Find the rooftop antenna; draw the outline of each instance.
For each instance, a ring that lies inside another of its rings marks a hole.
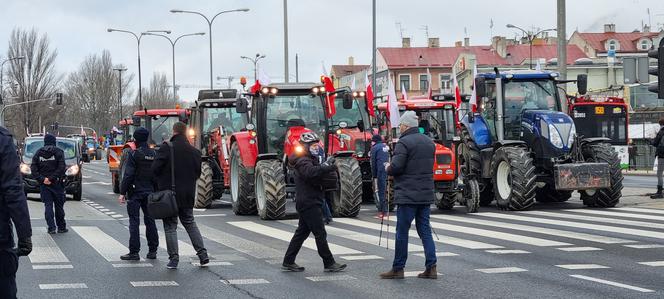
[[[428,25],[423,25],[419,28],[424,31],[426,39],[428,42],[429,36],[429,29]]]
[[[651,27],[652,27],[651,24],[652,26],[651,19],[651,15],[650,8],[647,8],[648,22],[648,26]]]
[[[464,37],[468,37],[467,27],[464,27]]]
[[[403,39],[405,30],[402,25],[401,22],[395,22],[395,25],[399,33],[400,39]]]
[[[493,36],[493,32],[494,22],[492,18],[490,20],[490,26],[489,24],[491,38],[493,38],[494,34]]]

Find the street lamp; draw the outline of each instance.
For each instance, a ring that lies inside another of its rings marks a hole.
[[[252,58],[245,56],[241,56],[241,59],[246,59],[252,62],[254,66],[254,83],[257,79],[257,62],[261,59],[265,58],[266,56],[267,55],[262,55],[258,53],[257,52],[254,58]]]
[[[140,48],[140,42],[144,34],[141,33],[140,35],[130,31],[110,28],[106,31],[110,33],[113,32],[118,32],[123,33],[130,34],[135,37],[137,42],[138,72],[139,89],[138,93],[139,97],[139,109],[143,109],[142,102],[142,88],[141,71]],[[169,30],[153,30],[150,32],[157,32],[169,34],[172,32]]]
[[[124,71],[127,71],[127,68],[123,68],[119,67],[117,68],[113,68],[114,71],[118,71],[118,84],[119,82],[118,88],[119,86],[118,95],[119,115],[119,119],[122,119],[123,116],[122,111],[122,79],[121,79],[123,70]]]
[[[172,46],[172,74],[173,96],[173,104],[177,103],[177,96],[176,85],[175,76],[176,78],[175,71],[175,47],[177,43],[181,38],[189,36],[205,35],[205,33],[203,32],[194,33],[186,34],[181,35],[174,39],[174,40],[169,37],[165,35],[153,33],[153,31],[149,31],[141,34],[145,35],[149,35],[162,37],[168,40]]]
[[[0,104],[1,106],[4,102],[4,96],[3,98],[4,92],[4,83],[3,79],[4,69],[4,64],[9,61],[17,60],[21,60],[25,58],[24,56],[19,56],[15,57],[7,58],[0,63]]]
[[[552,31],[556,31],[556,29],[549,29],[541,30],[533,34],[532,33],[512,24],[507,24],[506,27],[509,28],[513,29],[517,29],[521,31],[527,36],[529,43],[529,68],[532,69],[532,46],[534,38],[538,36],[540,34],[546,32]]]
[[[209,57],[210,79],[210,89],[213,89],[213,74],[212,51],[212,25],[215,19],[220,15],[225,13],[236,12],[247,12],[250,10],[247,8],[241,8],[243,9],[238,9],[222,11],[218,13],[211,18],[209,18],[200,12],[184,10],[174,9],[170,10],[171,13],[185,13],[196,14],[201,16],[207,21],[209,28]]]

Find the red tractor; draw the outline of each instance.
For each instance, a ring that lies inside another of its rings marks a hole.
[[[236,112],[236,105],[238,93],[236,89],[225,89],[223,90],[201,90],[198,95],[198,99],[190,109],[191,113],[191,119],[188,134],[192,144],[202,152],[201,176],[197,182],[195,208],[208,208],[214,199],[219,199],[230,186],[230,135],[245,129],[247,121],[246,115]]]
[[[419,126],[422,133],[430,137],[435,142],[435,156],[433,173],[435,190],[435,205],[442,210],[449,210],[453,208],[456,202],[465,206],[468,212],[475,213],[479,208],[479,187],[476,180],[459,176],[455,151],[459,138],[456,134],[456,127],[458,120],[456,102],[442,95],[433,97],[435,101],[427,97],[416,97],[398,102],[400,114],[406,111],[416,111],[420,121]],[[381,133],[387,142],[394,144],[398,135],[396,129],[392,129],[387,114],[387,103],[381,103],[377,105],[379,112],[379,125]],[[393,208],[391,182],[388,182],[388,195],[391,210]]]
[[[262,87],[254,94],[249,95],[251,102],[250,120],[246,131],[236,132],[231,136],[230,167],[231,179],[230,186],[234,213],[238,215],[248,215],[258,213],[261,219],[283,219],[287,214],[287,203],[289,198],[294,198],[295,188],[291,170],[288,166],[288,159],[293,154],[304,150],[298,139],[303,132],[314,132],[321,136],[323,145],[327,153],[334,153],[338,168],[339,186],[331,197],[332,211],[336,216],[353,217],[359,213],[361,202],[362,176],[358,162],[353,156],[357,153],[350,151],[333,151],[334,134],[349,127],[348,123],[342,121],[334,122],[330,112],[334,108],[327,104],[330,95],[322,85],[313,83],[280,83]],[[238,112],[248,112],[248,99],[240,98],[237,105]],[[351,95],[347,94],[344,98],[347,102]]]

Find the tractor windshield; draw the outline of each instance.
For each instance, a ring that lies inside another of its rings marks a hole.
[[[229,106],[230,107],[214,108],[207,108],[203,109],[203,115],[202,124],[204,132],[209,132],[220,126],[223,126],[224,133],[231,134],[239,131],[246,126],[246,118],[241,114],[237,113],[235,107]]]
[[[151,128],[148,128],[150,132],[150,139],[154,141],[154,144],[160,144],[164,142],[169,140],[172,135],[172,129],[173,125],[179,121],[178,116],[154,116],[151,122]]]
[[[330,126],[334,126],[337,125],[341,122],[346,122],[349,128],[356,128],[361,120],[364,124],[368,124],[368,114],[364,107],[366,105],[361,105],[357,99],[353,99],[353,107],[350,109],[343,109],[343,98],[338,96],[335,100],[336,114],[332,117]]]
[[[524,111],[533,110],[561,111],[557,100],[556,87],[553,80],[540,80],[522,81],[514,80],[507,82],[504,86],[504,106],[505,138],[512,139],[520,139],[521,129],[521,116]]]
[[[324,135],[326,119],[323,105],[320,97],[313,98],[309,95],[289,95],[285,94],[266,99],[267,107],[266,131],[268,138],[268,144],[267,149],[269,153],[278,153],[282,152],[285,139],[288,128],[294,126],[303,126],[315,132],[320,136]]]
[[[574,107],[571,115],[574,121],[576,127],[577,135],[588,138],[599,137],[605,137],[611,139],[610,143],[614,145],[627,145],[627,116],[625,107],[618,105],[611,105],[600,104],[596,105],[579,105]]]

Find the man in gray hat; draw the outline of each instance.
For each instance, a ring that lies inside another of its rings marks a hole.
[[[388,174],[393,177],[394,185],[394,203],[398,205],[395,250],[395,256],[391,270],[379,275],[383,279],[403,279],[405,266],[408,254],[408,233],[413,220],[415,220],[417,232],[422,241],[425,253],[425,271],[417,276],[420,278],[437,279],[435,246],[432,236],[432,232],[430,224],[430,206],[433,202],[434,196],[433,170],[435,150],[435,146],[429,137],[419,133],[418,118],[414,111],[406,111],[400,118],[399,128],[401,133],[399,140],[395,147],[391,163],[384,163]]]

